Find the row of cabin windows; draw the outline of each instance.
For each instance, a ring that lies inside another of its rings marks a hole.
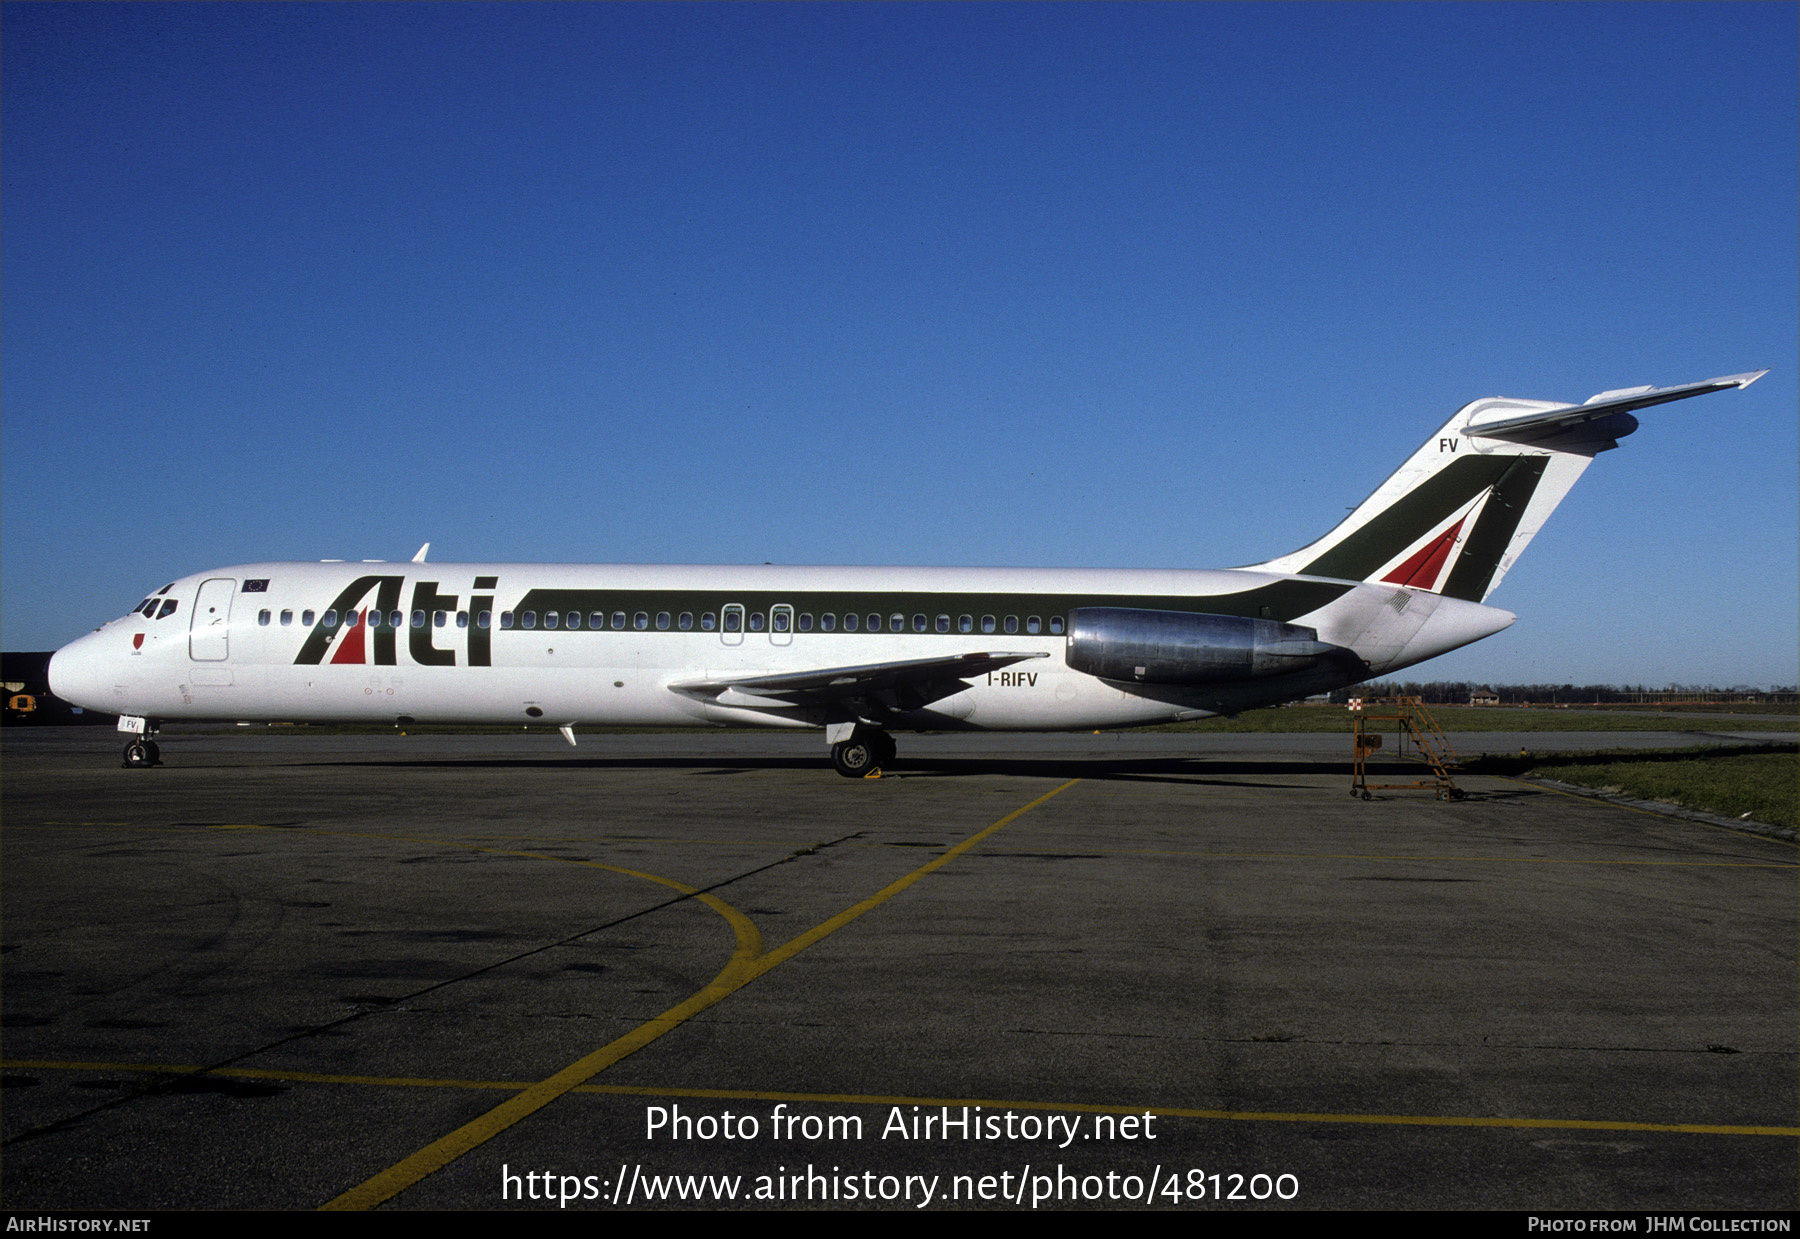
[[[1041,616],[1020,617],[964,614],[956,617],[915,613],[908,619],[907,614],[855,613],[796,614],[787,606],[778,606],[767,612],[746,612],[740,605],[730,604],[719,613],[705,612],[697,616],[700,631],[753,632],[829,632],[842,631],[941,633],[1016,633],[1039,634],[1046,629]],[[628,619],[625,611],[587,613],[572,611],[543,613],[542,628],[634,630],[694,630],[696,617],[693,612],[651,614],[640,610]],[[354,626],[364,617],[371,628],[402,628],[410,618],[400,610],[385,612],[372,608],[365,612],[328,610],[323,614],[325,627]],[[500,612],[501,629],[540,627],[538,612]],[[452,622],[451,613],[441,610],[430,613],[429,625],[443,629]],[[428,626],[427,611],[413,610],[409,625],[416,630]],[[1064,617],[1050,616],[1047,631],[1055,636],[1064,633]],[[476,627],[490,628],[493,613],[483,610],[474,616]],[[468,628],[471,614],[462,610],[454,613],[454,627]],[[312,628],[317,613],[307,609],[300,614],[300,624]],[[279,624],[289,627],[296,619],[293,610],[281,610]],[[269,626],[274,619],[272,610],[259,611],[258,625]]]
[[[909,630],[908,616],[903,613],[881,614],[795,614],[790,607],[778,606],[767,612],[746,612],[740,605],[730,604],[717,613],[699,613],[698,626],[701,631],[752,632],[812,632],[857,631],[902,633]],[[587,614],[585,624],[588,629],[693,630],[696,616],[686,611],[674,617],[668,612],[638,612],[628,618],[624,611],[595,612]],[[965,613],[954,620],[954,630],[967,635],[979,630],[983,633],[1020,633],[1021,617],[984,615],[979,620]],[[909,631],[948,633],[954,631],[951,615],[912,614]],[[572,611],[565,614],[549,611],[542,616],[542,627],[580,629],[585,625],[582,612]],[[538,612],[501,612],[501,628],[536,628],[540,623]],[[1025,616],[1022,631],[1035,635],[1046,630],[1041,616]],[[1058,636],[1065,630],[1062,616],[1051,616],[1047,631]]]
[[[343,626],[352,627],[365,618],[370,628],[402,628],[408,623],[406,613],[398,610],[385,613],[372,608],[363,613],[352,609],[341,614],[332,608],[324,613],[324,625],[329,628]],[[432,614],[431,625],[441,628],[451,623],[450,612],[437,611]],[[416,610],[411,613],[410,623],[413,628],[427,627],[426,611]],[[300,624],[312,627],[319,616],[311,609],[300,612]],[[454,614],[454,625],[459,628],[469,627],[469,613],[460,611]],[[274,620],[273,613],[265,608],[258,613],[258,625],[269,626]],[[280,625],[289,626],[294,622],[295,614],[292,610],[281,610],[279,620]],[[484,628],[491,626],[491,612],[483,611],[476,616],[477,626]]]

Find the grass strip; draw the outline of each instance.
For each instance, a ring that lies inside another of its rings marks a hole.
[[[1593,710],[1523,709],[1500,707],[1433,706],[1427,708],[1445,732],[1614,731],[1800,731],[1800,717],[1717,716],[1712,718],[1681,718],[1658,713]],[[1294,706],[1245,712],[1234,719],[1219,718],[1136,730],[1277,733],[1350,731],[1352,715],[1344,706]]]
[[[1800,745],[1781,744],[1762,746],[1727,746],[1659,752],[1605,752],[1548,758],[1484,757],[1465,764],[1467,773],[1536,776],[1730,817],[1745,816],[1766,824],[1793,827],[1800,823]]]

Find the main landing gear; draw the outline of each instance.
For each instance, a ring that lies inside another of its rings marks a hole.
[[[832,745],[831,754],[834,767],[839,774],[849,778],[878,777],[882,769],[892,763],[896,754],[896,746],[888,733],[877,729],[859,727],[850,738]]]

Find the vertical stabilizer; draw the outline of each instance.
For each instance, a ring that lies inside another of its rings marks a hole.
[[[1610,449],[1638,427],[1631,411],[1718,390],[1746,387],[1766,370],[1669,388],[1643,387],[1604,392],[1579,405],[1505,398],[1484,398],[1466,405],[1332,532],[1306,547],[1253,568],[1263,571],[1395,584],[1480,603],[1490,594],[1597,453]]]

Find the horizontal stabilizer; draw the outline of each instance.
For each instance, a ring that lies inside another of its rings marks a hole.
[[[1611,416],[1721,390],[1747,387],[1768,372],[1763,370],[1665,388],[1643,387],[1601,393],[1583,404],[1566,406],[1521,416],[1506,417],[1508,410],[1503,404],[1487,415],[1477,413],[1471,417],[1464,433],[1472,436],[1486,438],[1505,438],[1536,437],[1536,432],[1557,433]]]
[[[919,684],[968,679],[1023,661],[1050,657],[1046,652],[989,652],[826,669],[786,674],[691,681],[669,685],[672,690],[691,696],[715,698],[726,692],[770,699],[769,704],[816,704],[859,697],[880,690]]]

